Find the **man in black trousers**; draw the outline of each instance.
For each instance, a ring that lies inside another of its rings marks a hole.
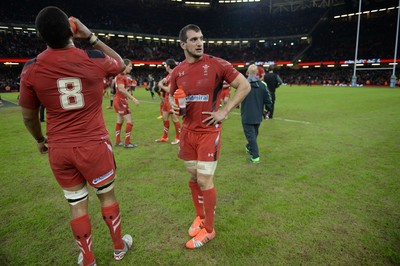
[[[39,116],[40,122],[45,122],[45,108],[41,103],[39,111]]]
[[[267,88],[263,82],[257,77],[258,70],[256,65],[253,64],[248,67],[247,73],[248,77],[247,79],[251,86],[251,91],[242,102],[241,107],[241,114],[243,130],[247,140],[246,150],[251,156],[248,160],[253,163],[259,163],[260,161],[257,139],[260,124],[263,119],[263,114],[264,108],[267,109],[267,106],[271,104],[271,100],[268,93]]]
[[[273,72],[274,70],[274,66],[270,66],[268,69],[268,73],[265,75],[264,80],[267,83],[268,89],[271,95],[272,101],[271,110],[270,108],[269,118],[272,119],[274,114],[274,110],[276,97],[275,93],[277,88],[283,83],[282,79],[279,76],[279,75]]]

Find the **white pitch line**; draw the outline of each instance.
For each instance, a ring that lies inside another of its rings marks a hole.
[[[278,120],[286,122],[298,123],[307,124],[311,124],[311,122],[298,120],[294,120],[279,118],[273,118],[273,120]],[[240,115],[240,113],[234,112],[229,113],[231,114]]]
[[[306,124],[311,124],[311,123],[307,121],[295,120],[286,119],[278,118],[274,118],[272,119],[279,120],[287,122],[299,123]]]
[[[8,102],[6,103],[12,104],[16,106],[17,106],[19,105],[15,102],[3,99],[1,100],[4,102]],[[3,103],[2,105],[4,105]]]
[[[311,122],[298,120],[294,120],[281,118],[274,118],[272,119],[286,122],[296,123],[307,124],[311,124]],[[139,102],[150,103],[158,103],[159,105],[159,102],[158,102],[154,100],[155,101],[141,101]],[[240,115],[240,113],[236,112],[232,112],[229,114]]]

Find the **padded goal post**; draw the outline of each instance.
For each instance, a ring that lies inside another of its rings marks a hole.
[[[400,0],[399,1],[397,7],[398,14],[397,19],[397,27],[395,41],[394,53],[393,62],[393,68],[363,68],[357,69],[358,51],[359,42],[360,24],[361,17],[362,13],[361,8],[362,4],[362,0],[359,0],[359,7],[357,15],[358,16],[357,29],[356,41],[355,52],[354,68],[351,85],[356,86],[357,79],[356,72],[362,70],[384,70],[393,69],[392,74],[390,78],[390,88],[394,88],[396,84],[396,76],[395,74],[397,62],[397,52],[398,42],[399,32],[400,10]]]

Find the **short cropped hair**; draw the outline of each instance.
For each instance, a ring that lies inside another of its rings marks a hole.
[[[179,40],[182,42],[186,42],[187,40],[187,34],[186,34],[188,30],[192,30],[196,32],[200,32],[201,30],[199,26],[192,24],[188,24],[180,30],[179,36]]]
[[[125,65],[126,66],[127,66],[132,63],[131,60],[127,59],[123,59],[123,61]]]
[[[168,66],[171,68],[169,69],[174,69],[176,67],[176,63],[174,59],[167,59],[165,63],[167,67]]]
[[[53,6],[48,6],[41,10],[36,17],[35,24],[40,37],[44,40],[49,47],[56,49],[64,48],[69,44],[69,40],[73,35],[70,24],[69,25],[68,17],[62,10],[57,7]]]

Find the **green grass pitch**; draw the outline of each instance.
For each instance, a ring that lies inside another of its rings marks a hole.
[[[117,165],[116,193],[121,207],[123,233],[132,233],[134,241],[133,251],[120,262],[113,261],[112,243],[100,213],[99,203],[94,193],[90,191],[90,213],[93,230],[93,248],[99,265],[350,265],[400,265],[400,89],[373,88],[281,86],[277,91],[275,119],[263,122],[260,128],[259,141],[261,164],[255,165],[246,162],[245,141],[238,108],[233,111],[223,125],[221,154],[214,180],[217,191],[217,205],[215,222],[216,238],[201,249],[193,251],[185,249],[184,244],[188,239],[187,230],[195,215],[187,183],[189,177],[177,155],[177,146],[154,142],[163,132],[162,121],[155,118],[159,115],[159,100],[151,100],[149,92],[139,88],[134,94],[141,102],[139,108],[130,103],[134,118],[133,141],[140,146],[132,150],[114,148]],[[78,252],[69,225],[69,208],[49,168],[47,156],[37,153],[35,142],[24,127],[19,106],[0,109],[0,199],[2,224],[0,228],[0,265],[75,265]],[[104,108],[105,120],[114,143],[115,111]],[[16,102],[17,93],[3,94],[2,99]],[[170,142],[174,136],[174,126],[170,127]],[[105,96],[103,106],[109,105]]]

